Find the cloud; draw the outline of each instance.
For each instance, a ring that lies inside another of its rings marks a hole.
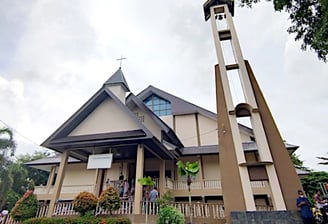
[[[121,56],[125,57],[122,68],[132,92],[136,94],[150,84],[215,112],[215,102],[214,66],[217,62],[210,23],[204,21],[202,1],[172,0],[159,2],[149,1],[106,1],[102,0],[86,1],[37,1],[27,0],[22,2],[2,0],[0,10],[0,24],[2,31],[0,39],[0,119],[5,121],[34,142],[41,143],[99,89],[103,83],[118,69],[119,62],[115,60]],[[249,61],[265,96],[284,139],[301,147],[297,151],[310,167],[318,167],[315,156],[320,156],[326,153],[324,139],[327,109],[327,66],[318,60],[313,53],[300,51],[299,46],[286,31],[289,25],[288,16],[283,13],[274,13],[272,2],[262,2],[249,9],[236,7],[234,20],[244,57]],[[19,153],[31,151],[26,139],[20,137]]]

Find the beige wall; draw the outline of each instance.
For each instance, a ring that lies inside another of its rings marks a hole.
[[[168,126],[174,130],[173,123],[173,116],[172,115],[168,115],[166,116],[162,116],[160,117]]]
[[[159,139],[160,142],[161,140],[161,131],[156,123],[146,114],[142,111],[136,108],[134,111],[133,109],[133,111],[143,123],[147,128],[148,129],[152,132],[153,135]]]
[[[108,86],[108,89],[112,92],[124,103],[125,103],[125,97],[126,93],[124,89],[123,89],[121,85],[114,85],[116,86],[110,85],[112,86]]]
[[[85,163],[81,163],[77,164],[68,164],[66,169],[65,176],[63,182],[63,186],[68,185],[91,185],[95,184],[96,176],[96,169],[87,169],[87,164]]]
[[[197,114],[197,120],[195,114],[189,114],[187,115],[176,115],[173,122],[173,116],[161,116],[161,119],[169,125],[175,132],[182,142],[186,147],[191,146],[198,146],[198,144],[202,146],[219,144],[217,129],[217,121],[200,114]],[[248,133],[241,131],[240,134],[242,142],[246,142],[251,141],[251,139]],[[198,141],[198,136],[199,138],[199,144]]]
[[[202,115],[198,115],[199,130],[200,140],[200,145],[213,145],[218,144],[217,121],[206,117]]]
[[[219,156],[217,155],[208,155],[202,157],[202,160],[203,176],[204,174],[203,178],[207,180],[221,179],[219,164]]]
[[[180,139],[184,145],[184,146],[188,147],[189,146],[194,146],[198,145],[197,142],[197,136],[196,119],[194,114],[190,114],[192,115],[186,115],[176,116],[175,119],[175,130],[177,135]]]
[[[103,133],[112,132],[132,130],[139,129],[139,128],[133,120],[133,119],[126,114],[112,99],[107,99],[99,105],[92,113],[73,130],[69,135],[72,136],[91,134]],[[110,115],[115,114],[115,117]]]
[[[106,179],[113,180],[118,180],[120,175],[120,172],[122,164],[120,163],[113,163],[110,169],[107,169],[106,172],[105,181]],[[125,167],[123,163],[123,174],[126,178],[126,165]]]

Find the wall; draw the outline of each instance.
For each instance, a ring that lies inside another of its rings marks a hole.
[[[63,186],[68,185],[91,185],[95,184],[96,174],[96,169],[88,170],[86,169],[87,165],[86,163],[80,163],[78,164],[68,164],[66,170],[64,179],[63,184]]]
[[[110,132],[125,131],[129,130],[140,129],[135,123],[132,118],[128,116],[128,114],[124,112],[112,99],[107,99],[103,102],[84,120],[68,135],[73,136],[89,134],[105,133]],[[115,116],[111,115],[115,114]]]

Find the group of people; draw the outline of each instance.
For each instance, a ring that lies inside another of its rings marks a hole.
[[[298,193],[298,197],[296,201],[296,205],[300,208],[301,215],[304,224],[313,224],[316,222],[315,221],[312,210],[312,206],[309,200],[304,194],[303,190],[299,190]],[[328,200],[321,198],[321,194],[319,189],[316,194],[314,196],[314,200],[316,204],[316,207],[319,209],[322,216],[322,224],[328,224],[328,219],[327,215],[326,210],[328,207]]]

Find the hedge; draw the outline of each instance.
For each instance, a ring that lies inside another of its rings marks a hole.
[[[36,218],[29,219],[24,221],[23,224],[131,224],[131,223],[130,219],[123,217],[102,217],[84,216],[82,217],[68,217],[62,218],[58,217],[50,218],[46,217]]]

